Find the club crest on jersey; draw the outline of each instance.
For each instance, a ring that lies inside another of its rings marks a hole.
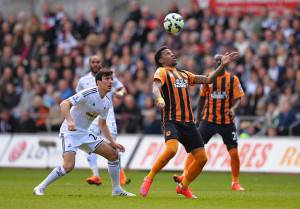
[[[187,88],[187,85],[188,83],[186,79],[175,79],[174,87],[175,86],[177,88]]]

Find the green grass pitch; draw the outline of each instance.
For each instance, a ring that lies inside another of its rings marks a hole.
[[[151,190],[147,198],[143,198],[139,196],[130,198],[122,197],[112,197],[110,181],[107,175],[107,171],[101,170],[104,182],[101,186],[88,185],[84,179],[90,174],[90,170],[76,170],[51,185],[46,191],[46,196],[33,196],[32,191],[33,187],[41,181],[50,171],[45,169],[16,169],[0,168],[0,209],[92,209],[96,208],[107,209],[196,209],[205,209],[209,208],[214,209],[234,208],[239,209],[249,208],[262,209],[287,209],[300,208],[300,175],[241,174],[241,183],[248,190],[245,192],[235,192],[230,190],[230,173],[214,173],[204,172],[198,178],[190,187],[199,198],[197,199],[186,199],[180,196],[175,193],[175,185],[172,181],[173,172],[160,172],[153,183]],[[126,174],[133,181],[124,189],[138,194],[139,187],[146,172],[138,171],[130,171]]]

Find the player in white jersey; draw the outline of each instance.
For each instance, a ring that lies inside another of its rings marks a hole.
[[[89,62],[90,70],[91,72],[84,76],[79,79],[76,89],[76,93],[80,91],[87,88],[95,87],[95,76],[98,71],[102,69],[100,58],[96,55],[90,57]],[[103,182],[99,174],[99,170],[97,164],[97,154],[92,153],[87,156],[88,162],[93,174],[85,180],[90,184],[100,185]],[[126,91],[122,83],[115,77],[113,77],[113,82],[112,91],[107,94],[108,98],[112,101],[113,94],[114,95],[119,97],[123,97]],[[112,105],[108,112],[107,121],[107,125],[114,139],[118,138],[117,137],[117,129],[114,110]],[[96,118],[91,125],[90,128],[91,131],[98,136],[102,135],[101,131],[98,125],[98,119]],[[131,181],[127,179],[125,173],[123,169],[121,169],[120,174],[120,178],[121,186]]]
[[[111,89],[113,80],[112,75],[112,71],[106,70],[98,72],[95,77],[96,87],[83,90],[60,103],[62,115],[66,118],[61,126],[59,135],[62,140],[63,152],[63,166],[56,167],[39,185],[35,187],[33,191],[35,195],[44,195],[44,192],[48,185],[68,173],[72,171],[75,165],[75,158],[78,148],[87,152],[99,154],[109,160],[108,168],[112,183],[112,196],[135,196],[134,194],[127,192],[120,187],[119,176],[120,174],[119,151],[124,152],[125,148],[114,140],[106,124],[106,120],[110,106],[112,105],[110,100],[106,95]],[[95,135],[88,129],[94,119],[99,116],[98,124],[106,138],[110,143],[106,142],[103,138]]]

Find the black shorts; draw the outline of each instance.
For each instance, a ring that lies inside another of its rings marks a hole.
[[[188,153],[197,148],[199,148],[204,147],[204,143],[201,136],[198,131],[194,123],[192,122],[186,123],[182,122],[170,121],[166,121],[165,124],[164,130],[165,140],[176,139],[184,146],[187,153]]]
[[[238,139],[235,125],[233,124],[224,125],[220,125],[213,123],[212,123],[205,121],[201,121],[199,128],[198,127],[199,132],[201,135],[205,144],[207,144],[213,135],[217,134],[221,135],[222,138],[224,143],[227,147],[228,151],[229,150],[232,148],[236,148],[237,146],[237,139]]]

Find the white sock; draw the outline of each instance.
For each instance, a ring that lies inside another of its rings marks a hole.
[[[97,155],[93,153],[92,153],[88,155],[87,158],[91,171],[92,169],[93,176],[99,176],[99,170],[97,164]]]
[[[118,160],[114,161],[108,161],[108,170],[111,178],[112,186],[113,190],[117,190],[120,189],[120,161]]]
[[[64,166],[59,166],[55,168],[51,171],[51,173],[39,184],[39,188],[40,187],[44,189],[51,183],[58,179],[59,178],[65,175],[66,173],[63,167]]]

